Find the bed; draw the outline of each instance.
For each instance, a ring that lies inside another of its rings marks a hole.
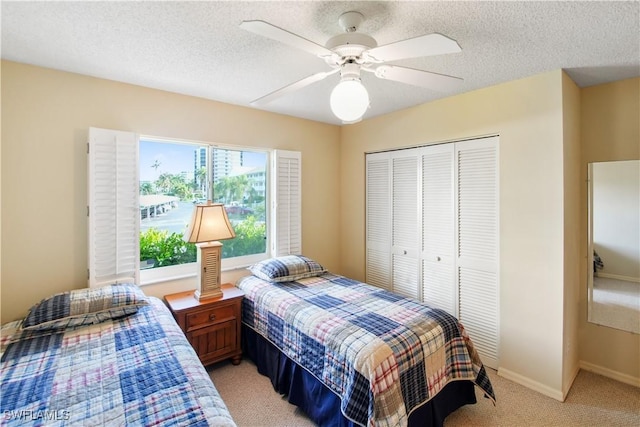
[[[0,346],[2,399],[0,403],[1,425],[79,425],[236,426],[213,383],[169,311],[159,299],[145,296],[135,285],[112,285],[57,294],[35,305],[26,318],[2,325]]]
[[[455,317],[427,305],[345,277],[328,272],[318,263],[304,256],[297,255],[269,259],[250,267],[251,275],[241,278],[236,285],[246,293],[243,302],[243,352],[255,362],[259,372],[269,377],[275,389],[304,411],[319,426],[421,426],[442,425],[447,415],[461,406],[476,402],[475,387],[479,388],[489,400],[495,403],[495,395],[484,367],[465,330]]]

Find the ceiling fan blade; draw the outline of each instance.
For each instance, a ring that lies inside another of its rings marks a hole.
[[[378,78],[396,81],[412,85],[443,92],[457,88],[463,81],[463,79],[456,77],[435,73],[398,66],[387,65],[383,65],[375,68],[375,74]]]
[[[243,21],[240,25],[241,28],[254,33],[283,43],[296,48],[303,50],[320,57],[331,56],[333,52],[323,46],[322,46],[290,32],[263,21],[257,20],[251,21]]]
[[[438,33],[434,33],[392,43],[385,45],[373,48],[367,51],[367,55],[378,62],[385,62],[408,58],[412,58],[424,56],[432,56],[436,55],[461,52],[461,48],[456,41]]]
[[[256,106],[263,106],[286,94],[300,89],[324,79],[325,78],[340,71],[341,69],[337,68],[330,71],[317,73],[300,80],[277,90],[255,100],[250,102],[251,105]]]

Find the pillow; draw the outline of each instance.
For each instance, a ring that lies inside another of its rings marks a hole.
[[[89,288],[69,291],[57,294],[43,300],[31,308],[23,323],[23,329],[30,330],[46,330],[95,324],[108,320],[121,318],[136,313],[140,306],[148,305],[148,301],[145,295],[135,284],[114,284],[97,288]]]
[[[301,255],[289,255],[276,258],[267,259],[249,267],[249,271],[254,275],[264,280],[272,282],[278,282],[293,281],[304,278],[318,276],[327,272],[325,268],[318,263],[308,258]]]

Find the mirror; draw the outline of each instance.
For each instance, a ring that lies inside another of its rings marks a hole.
[[[588,320],[593,323],[640,334],[640,160],[619,161],[590,163],[588,170],[589,207],[589,222],[588,239],[589,244],[588,279]]]

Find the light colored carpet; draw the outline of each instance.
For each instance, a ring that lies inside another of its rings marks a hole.
[[[251,360],[244,358],[240,364],[235,366],[227,361],[212,365],[207,368],[214,383],[236,423],[240,427],[299,427],[314,426],[313,422],[307,418],[305,414],[295,406],[290,404],[287,400],[274,390],[269,378],[258,373],[256,367]]]
[[[497,375],[496,371],[487,369],[498,401],[495,407],[482,398],[476,389],[478,403],[474,405],[467,405],[450,415],[445,421],[445,427],[462,426],[533,426],[537,427],[568,426],[584,427],[593,426],[640,426],[640,389],[587,371],[581,370],[575,380],[565,402],[560,402]]]
[[[450,415],[445,421],[445,427],[468,426],[507,426],[511,427],[524,426],[544,427],[559,426],[608,426],[640,426],[640,389],[585,371],[580,371],[565,402],[560,402],[498,376],[495,372],[489,368],[488,372],[496,393],[497,402],[495,406],[477,392],[478,404],[467,405]],[[227,361],[210,366],[208,370],[213,381],[239,427],[302,427],[314,425],[302,412],[274,391],[268,378],[259,374],[251,361],[244,358],[240,365],[234,366]]]

